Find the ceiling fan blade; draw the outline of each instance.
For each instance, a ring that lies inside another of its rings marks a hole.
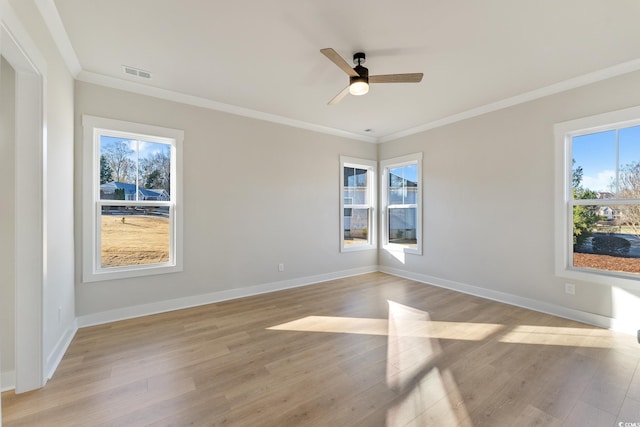
[[[416,83],[421,82],[423,77],[423,73],[408,73],[406,74],[399,74],[379,75],[369,76],[369,83]]]
[[[327,48],[319,50],[323,54],[340,68],[346,73],[350,76],[354,77],[358,77],[359,75],[335,50],[331,48]]]
[[[349,86],[347,86],[340,92],[335,96],[328,102],[328,105],[334,105],[341,101],[349,92]]]

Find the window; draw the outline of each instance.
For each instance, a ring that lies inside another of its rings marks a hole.
[[[375,218],[376,194],[375,185],[377,172],[376,162],[372,161],[341,156],[340,161],[340,231],[341,251],[345,252],[357,250],[375,249],[376,229]]]
[[[640,107],[577,120],[556,125],[557,151],[557,176],[558,198],[556,212],[556,233],[557,237],[556,272],[560,275],[593,281],[612,284],[612,275],[620,279],[617,284],[640,279]]]
[[[422,254],[421,224],[422,220],[421,193],[421,188],[420,184],[421,176],[422,153],[397,158],[391,159],[381,162],[383,189],[383,205],[382,216],[384,247],[389,250],[401,250],[407,253]]]
[[[84,136],[83,239],[83,280],[87,282],[181,271],[182,255],[181,185],[181,172],[180,163],[183,132],[178,130],[89,116],[83,117]]]

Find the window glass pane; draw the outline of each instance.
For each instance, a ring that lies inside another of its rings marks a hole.
[[[405,191],[403,188],[389,188],[389,205],[399,205],[404,204],[404,199],[405,199],[404,195]]]
[[[640,126],[636,126],[620,129],[618,134],[619,148],[619,167],[618,190],[618,197],[623,198],[640,198]]]
[[[403,169],[402,167],[399,167],[395,168],[390,168],[389,171],[389,187],[396,188],[400,188],[404,186],[403,183]]]
[[[404,199],[404,203],[407,204],[416,204],[417,202],[417,189],[414,185],[414,187],[407,187],[405,190]]]
[[[99,170],[100,200],[159,200],[168,201],[170,196],[171,147],[169,144],[145,141],[141,141],[100,135],[100,165]]]
[[[611,198],[615,192],[616,160],[616,131],[612,130],[579,136],[572,139],[572,183],[574,199]]]
[[[349,208],[344,210],[344,245],[350,245],[369,244],[370,209]]]
[[[104,268],[170,262],[170,230],[169,207],[129,206],[102,206],[100,227],[101,245],[101,267]]]
[[[367,170],[363,169],[355,169],[355,186],[358,187],[366,187],[367,185]]]
[[[614,205],[612,206],[574,206],[574,238],[573,267],[586,268],[617,272],[640,273],[640,205]],[[576,228],[583,232],[576,234]]]
[[[344,192],[344,205],[358,204],[362,205],[364,204],[368,204],[368,200],[367,191],[366,187],[360,188],[345,187]]]
[[[413,163],[402,167],[390,168],[389,171],[389,205],[408,204],[417,204],[416,194],[417,196],[417,164]]]
[[[412,163],[403,167],[405,183],[405,186],[410,187],[417,187],[418,178],[417,176],[418,168],[417,163]]]
[[[416,208],[389,208],[388,235],[390,243],[402,244],[410,246],[417,246],[416,221]]]
[[[344,204],[368,204],[367,179],[367,171],[368,170],[350,167],[344,167]]]

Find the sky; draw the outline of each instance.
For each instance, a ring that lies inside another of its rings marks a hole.
[[[616,175],[616,165],[621,166],[631,163],[640,162],[640,126],[634,126],[620,129],[616,138],[616,130],[612,130],[574,137],[572,141],[572,154],[575,161],[574,168],[581,166],[583,170],[583,177],[582,186],[593,191],[612,191],[611,185]]]
[[[403,178],[407,180],[416,183],[418,182],[417,172],[418,174],[418,168],[416,163],[412,163],[407,165],[391,168],[390,173]]]
[[[100,140],[101,150],[112,144],[122,142],[126,143],[128,147],[134,151],[131,155],[130,158],[135,161],[136,157],[135,153],[137,142],[140,151],[139,154],[140,159],[145,158],[153,154],[167,149],[168,145],[162,143],[142,141],[137,141],[124,138],[113,137],[104,135],[101,135]]]

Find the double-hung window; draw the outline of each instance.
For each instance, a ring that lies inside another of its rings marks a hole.
[[[422,254],[422,206],[421,201],[422,153],[410,155],[386,160],[381,162],[383,188],[382,195],[382,205],[383,245],[386,250],[400,250],[407,253]]]
[[[357,250],[372,249],[376,247],[376,215],[375,211],[376,201],[376,184],[377,169],[375,161],[340,156],[340,231],[341,251],[345,252]]]
[[[183,131],[172,129],[84,115],[83,119],[84,135],[83,240],[83,278],[86,282],[180,271],[182,254],[181,173],[180,162]]]
[[[580,119],[556,125],[557,159],[556,248],[556,271],[559,275],[603,283],[621,283],[640,279],[640,107]]]

